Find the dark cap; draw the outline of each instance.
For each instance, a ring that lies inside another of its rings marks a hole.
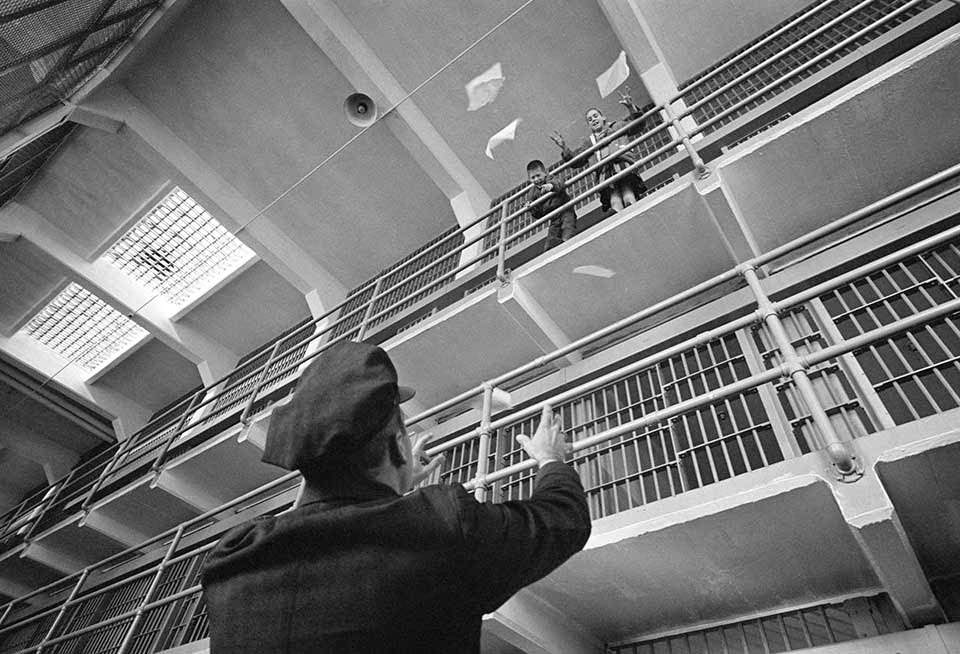
[[[399,403],[409,400],[415,394],[411,388],[398,386],[396,369],[384,349],[364,343],[341,341],[320,354],[303,372],[291,400],[273,411],[268,429],[262,461],[290,470],[314,466],[324,458],[345,456],[360,449],[386,425]]]

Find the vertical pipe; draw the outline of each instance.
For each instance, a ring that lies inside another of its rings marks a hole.
[[[191,416],[196,405],[205,394],[205,388],[195,394],[186,410],[177,423],[175,428],[171,432],[170,436],[166,439],[161,450],[151,466],[151,470],[155,479],[159,476],[166,456],[173,442],[181,432]]]
[[[490,440],[490,429],[492,409],[493,387],[489,382],[482,382],[483,390],[481,412],[477,468],[475,479],[475,498],[479,501],[484,501],[486,497],[486,480]]]
[[[663,111],[666,116],[669,123],[676,131],[695,168],[696,176],[700,179],[705,179],[710,175],[710,171],[696,149],[693,145],[689,135],[685,129],[676,118],[674,113],[671,108],[669,103],[664,103],[663,107]]]
[[[741,265],[741,273],[754,295],[758,305],[758,313],[771,333],[783,358],[783,367],[789,374],[808,409],[821,437],[822,443],[838,473],[841,480],[854,481],[863,475],[854,457],[846,444],[841,441],[821,404],[808,375],[806,367],[794,348],[773,304],[762,287],[755,268],[752,264]]]
[[[359,342],[363,340],[367,330],[369,321],[372,314],[375,303],[378,298],[385,274],[381,274],[377,279],[374,286],[372,294],[362,319],[356,339]]]
[[[263,384],[266,380],[269,374],[270,368],[274,362],[284,339],[281,339],[276,342],[271,351],[263,368],[258,376],[254,387],[241,415],[240,420],[241,424],[245,426],[249,424],[250,413]]]
[[[77,469],[73,468],[70,472],[59,484],[49,498],[46,499],[37,507],[41,509],[31,521],[29,528],[24,536],[24,541],[29,541],[35,530],[47,511],[59,497],[64,488],[68,485],[75,475]]]
[[[501,210],[499,228],[497,260],[496,279],[502,283],[507,281],[505,266],[506,250],[506,236],[508,208],[509,202],[505,199],[501,206]]]
[[[0,625],[2,625],[12,611],[13,607],[17,602],[17,599],[12,599],[6,606],[3,612],[0,616]]]
[[[125,636],[116,654],[127,654],[133,642],[133,638],[143,616],[145,606],[153,601],[153,596],[165,569],[178,547],[185,527],[181,524],[176,531],[162,560],[158,565],[157,570],[145,594],[138,607]]]
[[[37,648],[36,653],[41,654],[46,643],[52,638],[62,619],[66,612],[66,610],[84,584],[90,571],[89,567],[84,569],[73,588],[61,607],[49,629]]]

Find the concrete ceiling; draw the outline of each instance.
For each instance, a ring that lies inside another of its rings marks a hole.
[[[146,343],[114,366],[96,381],[96,385],[108,388],[123,394],[143,406],[155,412],[178,399],[190,391],[201,385],[201,379],[196,366],[166,345],[155,339],[151,339]]]
[[[616,102],[616,95],[601,99],[595,80],[614,60],[622,48],[596,2],[559,2],[551,0],[532,3],[416,94],[413,100],[493,198],[523,181],[526,162],[536,157],[551,162],[559,160],[559,151],[549,138],[550,131],[560,129],[573,147],[587,134],[582,113],[594,104],[615,118],[625,112]],[[481,3],[459,0],[444,3],[442,12],[435,5],[414,0],[394,2],[356,2],[337,0],[337,5],[404,88],[411,91],[522,4],[521,0],[496,3]],[[495,102],[469,113],[464,85],[498,61],[502,64],[505,82]],[[484,153],[487,139],[516,118],[522,118],[516,141],[497,148],[492,161]],[[635,71],[628,83],[639,105],[649,99]]]
[[[240,3],[218,0],[192,3],[165,38],[127,75],[126,86],[143,104],[254,205],[262,208],[358,132],[343,116],[341,103],[355,90],[279,2]],[[269,211],[266,217],[288,233],[348,288],[358,284],[397,259],[397,253],[411,251],[455,222],[450,204],[385,125],[379,125],[358,139]]]
[[[24,238],[8,243],[0,242],[0,288],[5,289],[0,295],[0,333],[7,335],[19,328],[27,314],[52,293],[64,278],[58,265],[45,256],[43,252]]]

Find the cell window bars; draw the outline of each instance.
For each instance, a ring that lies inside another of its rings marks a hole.
[[[953,315],[899,333],[858,350],[854,356],[894,422],[901,424],[960,406],[960,321]],[[821,296],[824,306],[844,338],[850,338],[960,297],[960,241],[955,240],[916,256],[911,257]]]
[[[851,440],[874,432],[877,428],[859,398],[846,369],[840,360],[834,359],[810,369],[808,374],[818,397],[835,429],[842,440]],[[785,381],[774,385],[784,413],[791,427],[800,453],[805,454],[821,447],[820,435],[814,423],[810,412],[793,381]],[[815,353],[830,345],[814,315],[805,305],[793,309],[782,316],[783,325],[794,348],[800,356]],[[760,325],[753,329],[753,337],[766,369],[783,364],[783,357],[767,327]]]
[[[254,257],[254,253],[226,229],[189,195],[180,188],[175,188],[113,245],[104,255],[107,260],[127,274],[162,295],[172,304],[180,306],[201,295]]]
[[[72,282],[30,320],[23,330],[26,334],[91,373],[107,364],[146,336],[148,332],[79,284]]]

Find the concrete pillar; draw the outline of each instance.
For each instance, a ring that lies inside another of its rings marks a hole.
[[[79,454],[74,451],[48,439],[26,426],[9,424],[7,429],[0,433],[0,445],[4,446],[22,458],[35,462],[43,468],[48,484],[52,484],[67,474],[79,459]]]
[[[514,319],[524,332],[534,340],[544,353],[569,345],[573,341],[566,335],[549,314],[519,280],[511,280],[509,284],[498,287],[498,303]],[[565,357],[570,364],[581,362],[582,356],[575,351]]]
[[[145,425],[152,414],[152,411],[118,392],[87,383],[84,377],[62,357],[22,333],[16,333],[9,337],[0,336],[0,350],[34,368],[44,375],[83,398],[91,401],[113,416],[112,425],[118,440],[123,440]]]
[[[483,630],[528,654],[601,654],[605,651],[602,641],[529,590],[524,588],[493,613],[484,617]]]
[[[875,472],[868,468],[869,472],[857,482],[850,484],[834,483],[833,492],[852,533],[907,625],[915,627],[945,621],[945,615],[927,580],[916,554],[891,501]]]

